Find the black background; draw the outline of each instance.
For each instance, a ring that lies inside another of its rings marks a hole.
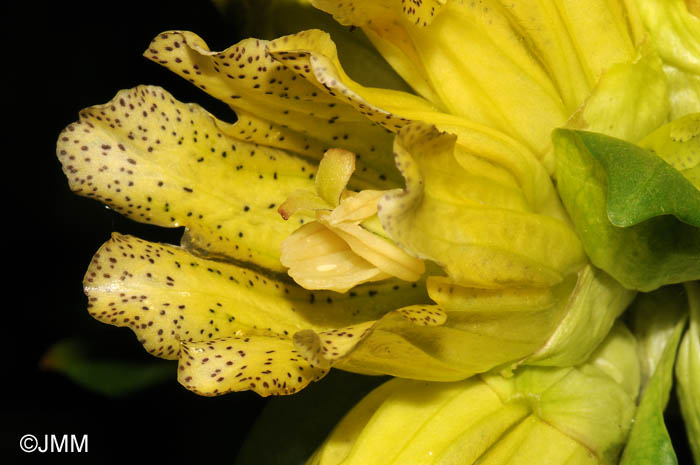
[[[192,30],[204,38],[213,50],[222,50],[241,38],[235,27],[223,19],[208,0],[176,1],[123,0],[83,2],[9,2],[4,4],[0,77],[3,91],[2,154],[2,264],[5,271],[2,280],[0,382],[5,389],[0,399],[0,463],[77,463],[106,464],[153,460],[183,463],[232,463],[251,424],[267,401],[249,392],[208,399],[191,394],[173,380],[125,398],[113,399],[85,390],[63,376],[40,369],[40,360],[50,346],[67,337],[91,337],[112,345],[115,355],[134,360],[151,360],[128,329],[106,326],[88,317],[81,279],[94,252],[115,230],[152,240],[177,243],[181,231],[167,231],[132,223],[96,202],[72,195],[55,155],[55,142],[62,128],[77,119],[80,109],[111,100],[118,90],[145,84],[161,85],[182,102],[197,102],[222,119],[234,121],[230,109],[141,55],[158,32],[174,29]],[[19,450],[19,438],[25,434],[48,434],[89,434],[89,454],[79,455],[22,454]],[[691,462],[674,398],[666,412],[681,464]]]
[[[101,324],[87,314],[81,281],[91,257],[112,231],[134,234],[147,239],[177,243],[181,230],[166,231],[133,223],[94,201],[71,194],[55,154],[56,139],[63,128],[78,119],[78,112],[85,107],[108,102],[120,90],[142,84],[162,85],[180,101],[199,103],[224,120],[233,121],[234,115],[226,106],[212,99],[181,78],[141,56],[156,34],[171,29],[191,30],[205,38],[213,50],[221,50],[241,39],[234,28],[223,20],[209,1],[156,1],[113,0],[86,2],[6,2],[2,19],[2,87],[4,95],[3,138],[3,210],[2,221],[5,274],[2,279],[2,348],[0,381],[5,388],[0,401],[0,463],[77,463],[108,464],[157,459],[159,463],[177,459],[178,463],[232,463],[248,429],[266,401],[252,392],[207,399],[188,392],[173,380],[125,398],[111,399],[82,388],[61,375],[40,369],[41,356],[56,342],[67,337],[90,337],[113,347],[111,355],[133,360],[151,360],[129,330]],[[73,434],[89,436],[89,454],[22,454],[18,441],[23,434]]]

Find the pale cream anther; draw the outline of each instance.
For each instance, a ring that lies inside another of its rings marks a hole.
[[[417,281],[426,269],[422,261],[409,255],[393,243],[381,228],[376,228],[377,222],[369,219],[376,218],[378,202],[387,191],[367,190],[357,192],[347,191],[346,185],[354,168],[354,153],[332,149],[327,152],[319,167],[316,180],[316,192],[298,192],[280,207],[280,212],[285,219],[300,210],[315,211],[316,220],[301,227],[284,240],[281,247],[281,263],[288,268],[288,274],[299,284],[307,289],[325,289],[343,292],[359,284],[395,277],[409,281]],[[366,229],[362,223],[369,220],[372,226]]]

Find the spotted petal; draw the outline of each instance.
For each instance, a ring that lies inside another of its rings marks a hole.
[[[413,121],[426,121],[458,136],[458,142],[470,156],[470,162],[490,171],[490,175],[498,177],[500,182],[508,182],[518,186],[535,210],[546,209],[549,213],[563,217],[563,209],[557,210],[554,191],[549,181],[547,169],[552,167],[540,162],[538,155],[517,139],[472,120],[444,113],[424,100],[408,93],[362,86],[347,75],[341,64],[335,45],[328,34],[317,30],[309,30],[272,41],[267,44],[266,50],[269,55],[287,66],[287,70],[295,72],[298,78],[314,85],[318,92],[322,92],[339,102],[337,108],[353,108],[356,113],[394,133]],[[354,177],[363,176],[365,154],[358,153],[360,161]],[[240,122],[235,126],[246,133],[246,138],[254,135]],[[346,139],[334,139],[333,145],[347,148]],[[271,131],[256,131],[257,135]],[[237,112],[241,113],[240,107],[235,107]],[[317,125],[306,129],[315,130]],[[269,144],[271,140],[267,139],[263,142]],[[284,146],[292,150],[292,146]]]
[[[436,112],[436,108],[427,101],[409,93],[363,86],[350,78],[342,67],[335,44],[327,33],[319,30],[309,30],[271,41],[268,47],[268,53],[279,60],[294,65],[289,67],[335,98],[355,108],[357,113],[383,126],[390,131],[395,132],[408,123],[410,119],[426,118],[428,114]]]
[[[205,91],[233,107],[235,111],[246,117],[231,127],[233,133],[245,134],[247,140],[283,148],[320,160],[327,148],[340,147],[360,155],[356,177],[366,183],[360,187],[393,185],[388,181],[398,182],[400,178],[390,158],[385,156],[390,147],[391,137],[385,130],[369,121],[351,107],[342,103],[331,94],[306,79],[311,70],[283,57],[277,58],[268,53],[270,41],[247,39],[220,52],[212,52],[200,37],[190,32],[170,31],[161,34],[154,39],[145,53],[146,57],[164,66],[192,82]],[[275,140],[267,130],[268,126],[273,131],[281,133]],[[259,130],[251,131],[246,128],[249,124],[256,125]]]
[[[214,0],[218,8],[240,37],[253,37],[270,40],[309,29],[320,29],[329,33],[337,45],[344,62],[351,75],[360,80],[366,85],[377,87],[409,91],[408,85],[398,76],[384,59],[374,48],[362,31],[356,28],[349,28],[340,24],[330,15],[313,7],[309,0]]]
[[[441,347],[455,341],[441,341],[437,335],[425,330],[438,328],[446,322],[447,314],[437,305],[412,305],[390,312],[378,320],[325,331],[304,330],[294,334],[294,343],[301,355],[313,364],[322,367],[334,366],[346,370],[371,375],[386,374],[395,376],[431,380],[452,380],[465,378],[473,373],[465,374],[463,367],[454,366],[441,358],[439,352]]]
[[[283,222],[277,213],[277,207],[296,189],[313,189],[316,165],[280,150],[242,141],[226,134],[230,126],[210,115],[199,106],[180,103],[161,88],[143,86],[119,92],[111,102],[83,110],[79,121],[68,126],[59,137],[57,152],[72,190],[82,195],[100,200],[119,212],[134,220],[166,227],[186,226],[187,230],[186,242],[194,248],[252,263],[274,270],[283,270],[279,262],[280,244],[300,223]]]
[[[286,338],[288,349],[292,350],[291,335],[300,330],[312,328],[321,331],[375,320],[396,306],[426,300],[423,290],[417,286],[388,281],[379,285],[359,287],[350,293],[309,292],[283,280],[231,264],[199,258],[178,247],[151,243],[133,237],[116,234],[96,254],[85,277],[85,290],[88,297],[90,315],[111,325],[129,327],[148,351],[157,356],[169,359],[183,358],[182,343],[193,348],[189,354],[199,353],[196,348],[209,341],[250,336],[262,346],[266,340],[258,337],[272,338],[273,345],[282,347],[283,342],[276,342],[278,337]],[[192,384],[195,390],[211,393],[213,388]],[[220,348],[221,344],[215,342],[214,347]]]
[[[259,334],[245,334],[236,336],[204,342],[182,343],[183,353],[179,364],[178,379],[187,388],[201,395],[219,395],[234,391],[252,390],[263,396],[292,394],[305,387],[311,382],[321,379],[328,372],[310,364],[296,352],[291,341],[278,336]]]
[[[530,196],[537,196],[533,191],[542,190],[542,169],[536,154],[524,144],[492,127],[488,127],[473,118],[469,119],[445,113],[422,99],[408,93],[362,86],[347,75],[340,61],[335,45],[328,34],[317,30],[309,30],[272,41],[267,49],[271,55],[288,63],[297,63],[293,67],[301,77],[305,77],[330,94],[352,106],[361,114],[378,124],[395,133],[414,121],[424,121],[434,124],[441,129],[455,134],[470,153],[496,164],[507,170]]]
[[[493,289],[468,288],[456,285],[445,278],[430,277],[427,284],[430,297],[439,305],[416,305],[400,308],[376,320],[325,331],[303,330],[294,334],[294,343],[301,355],[316,366],[337,368],[367,374],[387,374],[399,377],[435,381],[453,381],[467,378],[475,374],[497,369],[506,369],[526,358],[545,344],[570,310],[570,295],[576,279],[571,278],[555,288],[540,287]],[[588,355],[607,333],[608,325],[605,332],[591,344],[586,345]]]

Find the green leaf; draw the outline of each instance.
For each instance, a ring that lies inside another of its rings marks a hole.
[[[127,360],[105,357],[95,354],[100,352],[100,342],[68,338],[58,342],[50,348],[41,361],[42,368],[63,374],[82,387],[109,397],[119,397],[128,395],[168,380],[173,380],[176,375],[176,366],[174,362],[149,358],[145,361]]]
[[[700,229],[689,224],[700,224],[700,193],[679,173],[659,159],[651,159],[651,154],[624,142],[605,136],[557,128],[552,135],[557,159],[556,177],[559,193],[588,255],[593,264],[607,272],[627,288],[645,291],[650,291],[667,284],[679,283],[700,279]],[[622,228],[610,222],[610,209],[619,222],[632,225]],[[651,205],[635,200],[635,196],[640,196]],[[635,223],[646,216],[648,219]]]
[[[694,226],[700,226],[700,191],[696,188],[675,169],[658,156],[631,143],[601,134],[579,131],[577,133],[591,155],[599,161],[606,172],[608,184],[607,210],[609,220],[614,226],[629,227],[656,216],[671,214],[683,221]]]
[[[304,464],[334,426],[363,396],[380,384],[386,381],[386,377],[363,376],[337,370],[333,370],[322,380],[293,396],[276,397],[269,401],[251,429],[234,463],[238,465],[248,464],[267,465],[279,464],[296,465]],[[275,438],[272,448],[270,438]]]
[[[645,463],[660,465],[678,464],[669,434],[664,423],[663,413],[669,398],[670,391],[673,381],[673,369],[676,355],[686,319],[683,317],[677,321],[659,361],[641,399],[627,445],[623,453],[620,465],[627,465]]]
[[[682,284],[672,286],[665,286],[653,292],[638,294],[638,298],[631,304],[628,312],[631,317],[632,329],[638,341],[638,351],[641,363],[642,385],[642,390],[656,370],[665,349],[674,332],[677,323],[685,318],[688,311],[688,299]]]

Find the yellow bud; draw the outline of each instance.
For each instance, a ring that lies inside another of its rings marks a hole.
[[[488,375],[451,383],[441,383],[394,379],[377,388],[347,414],[309,461],[308,465],[437,464],[587,464],[614,464],[631,425],[639,383],[639,373],[635,339],[622,324],[617,324],[607,339],[585,364],[570,368],[525,367],[519,370],[510,378]]]

